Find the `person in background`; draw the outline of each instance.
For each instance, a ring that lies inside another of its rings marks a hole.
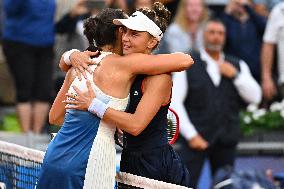
[[[89,45],[88,41],[85,36],[83,32],[84,30],[83,24],[84,20],[91,16],[94,16],[98,14],[102,9],[107,7],[112,8],[119,8],[123,10],[126,10],[126,5],[123,4],[124,0],[78,0],[73,8],[59,20],[56,24],[56,31],[57,33],[66,34],[67,32],[69,41],[74,40],[75,40],[74,45],[73,45],[69,43],[68,45],[70,49],[75,48],[81,50],[85,50]]]
[[[252,6],[252,2],[249,0],[230,0],[226,7],[224,12],[221,16],[221,18],[225,24],[227,32],[226,33],[226,39],[225,52],[231,54],[240,58],[244,60],[248,65],[251,71],[254,78],[260,83],[260,55],[262,39],[266,23],[266,17],[258,15],[254,10]]]
[[[107,7],[112,8],[120,9],[126,12],[127,12],[127,7],[128,9],[127,5],[127,1],[125,0],[104,0],[106,4]]]
[[[31,131],[35,133],[40,133],[46,121],[49,109],[49,104],[52,87],[53,50],[54,38],[54,17],[56,6],[55,0],[43,1],[38,1],[28,0],[24,1],[20,0],[4,0],[3,2],[5,21],[4,19],[3,42],[3,51],[8,65],[15,82],[17,96],[16,99],[16,108],[22,131],[26,133]]]
[[[58,4],[59,8],[63,9],[63,4],[66,4],[66,8],[65,13],[58,16],[58,20],[56,23],[56,33],[60,34],[60,37],[57,38],[56,45],[56,54],[55,61],[59,61],[62,53],[67,50],[74,49],[85,50],[89,45],[89,43],[83,32],[84,30],[83,24],[84,20],[93,15],[94,16],[98,14],[103,8],[107,6],[104,0],[77,0],[74,2],[67,2],[71,5],[67,6],[66,2],[62,4]],[[55,68],[55,93],[58,93],[63,83],[65,76],[65,74]]]
[[[171,12],[172,16],[171,18],[174,18],[177,12],[178,6],[180,2],[180,0],[160,0],[158,1],[165,5],[170,12]]]
[[[270,14],[263,39],[262,51],[261,53],[262,75],[262,87],[264,99],[269,101],[273,99],[277,92],[277,88],[274,82],[272,70],[274,59],[274,53],[277,46],[277,52],[278,58],[277,62],[278,70],[278,84],[280,88],[280,92],[283,99],[284,95],[284,39],[284,1],[275,6]]]
[[[180,136],[178,142],[180,147],[177,151],[191,174],[191,187],[196,188],[198,181],[205,159],[209,159],[212,175],[220,168],[228,165],[233,167],[235,156],[236,147],[240,137],[240,127],[239,113],[241,108],[248,103],[259,103],[261,99],[261,88],[251,74],[248,65],[242,60],[223,52],[223,47],[225,42],[226,30],[224,24],[218,20],[210,20],[205,24],[203,33],[204,45],[204,49],[200,49],[200,53],[191,53],[195,63],[189,70],[174,74],[173,83],[173,96],[171,106],[178,114],[180,118]]]
[[[178,9],[174,22],[170,25],[165,34],[164,39],[162,42],[161,47],[158,53],[166,53],[170,52],[170,53],[179,51],[180,52],[186,52],[194,50],[197,50],[201,48],[203,44],[202,33],[204,21],[206,21],[208,17],[208,11],[203,0],[181,0]]]
[[[15,88],[13,82],[13,78],[12,80],[11,75],[9,72],[7,64],[4,58],[4,56],[2,50],[2,41],[3,27],[4,21],[3,4],[3,0],[0,0],[0,107],[0,122],[4,120],[3,119],[5,116],[5,106],[13,105],[15,101]]]
[[[83,21],[86,19],[91,16],[94,16],[98,14],[102,9],[106,7],[105,1],[103,0],[78,0],[73,8],[62,17],[56,24],[56,32],[62,34],[68,34],[68,40],[70,41],[74,40],[73,46],[69,42],[68,46],[72,49],[72,47],[82,50],[84,50],[89,46],[88,41],[84,35],[83,30],[84,32]]]
[[[129,15],[135,12],[137,9],[145,7],[151,8],[154,2],[153,0],[132,0],[128,2],[128,9],[127,11]]]

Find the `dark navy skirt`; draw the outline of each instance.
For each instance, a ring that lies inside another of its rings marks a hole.
[[[132,150],[124,149],[121,156],[120,169],[123,172],[130,173],[136,175],[170,183],[184,186],[188,187],[190,186],[189,181],[190,181],[189,174],[188,170],[182,162],[177,154],[169,144],[159,147],[148,150]]]

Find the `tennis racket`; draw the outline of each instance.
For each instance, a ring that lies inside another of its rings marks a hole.
[[[168,109],[167,118],[167,127],[168,141],[170,145],[174,144],[178,137],[179,133],[179,118],[177,113],[171,108]],[[116,130],[114,138],[115,138],[115,140],[116,144],[123,148],[124,135],[120,131]]]
[[[179,126],[180,126],[178,114],[171,108],[168,109],[167,118],[167,123],[168,127],[167,125],[168,141],[170,145],[174,144],[178,137],[179,133]]]
[[[122,131],[117,129],[116,128],[115,136],[114,134],[115,143],[122,148],[124,148],[123,142],[124,140],[124,136]]]

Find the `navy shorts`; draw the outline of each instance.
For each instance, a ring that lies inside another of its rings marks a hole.
[[[187,169],[183,164],[180,159],[176,152],[174,151],[170,145],[164,145],[166,146],[159,147],[149,150],[130,150],[124,149],[121,156],[120,171],[128,173],[157,180],[175,184],[190,187],[189,183],[190,179],[189,177],[189,173]]]
[[[13,76],[16,88],[17,98],[17,102],[23,103],[25,102],[38,101],[49,102],[51,99],[51,94],[53,86],[52,72],[53,72],[53,46],[45,47],[38,47],[29,45],[19,42],[4,40],[3,43],[3,51],[12,76]]]

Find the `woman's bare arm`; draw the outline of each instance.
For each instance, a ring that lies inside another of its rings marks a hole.
[[[65,52],[61,57],[59,64],[59,69],[60,67],[61,71],[66,72],[71,68],[71,64],[70,66],[66,64],[64,60],[64,55],[67,53]]]
[[[145,86],[145,90],[143,95],[138,105],[134,114],[124,112],[115,110],[109,107],[104,115],[103,120],[114,125],[123,130],[135,136],[139,135],[149,124],[161,107],[163,103],[164,104],[168,102],[170,97],[172,84],[171,76],[167,74],[162,74],[164,75],[149,76],[147,83]]]
[[[61,101],[64,101],[66,98],[66,93],[67,93],[70,86],[75,77],[75,73],[74,69],[70,69],[67,73],[63,84],[54,101],[49,113],[49,123],[55,125],[62,125],[62,124],[64,120],[65,112],[65,104]]]
[[[143,74],[153,75],[166,73],[171,72],[182,71],[189,68],[194,62],[190,55],[182,53],[178,53],[155,55],[151,55],[139,53],[134,53],[134,54],[123,56],[109,57],[110,61],[116,63],[124,72],[124,73],[132,75]],[[80,73],[85,74],[85,70],[88,64],[95,63],[93,62],[89,62],[90,55],[93,53],[95,54],[98,52],[73,52],[70,57],[71,64],[76,70],[78,77],[80,77]],[[63,56],[62,57],[59,66],[63,72],[71,68],[65,64]]]
[[[129,73],[133,75],[142,74],[154,75],[172,72],[182,71],[187,69],[192,66],[194,62],[190,55],[182,53],[163,54],[157,55],[151,55],[139,53],[136,53],[132,54],[120,57],[112,57],[114,62],[119,65],[125,70]]]

